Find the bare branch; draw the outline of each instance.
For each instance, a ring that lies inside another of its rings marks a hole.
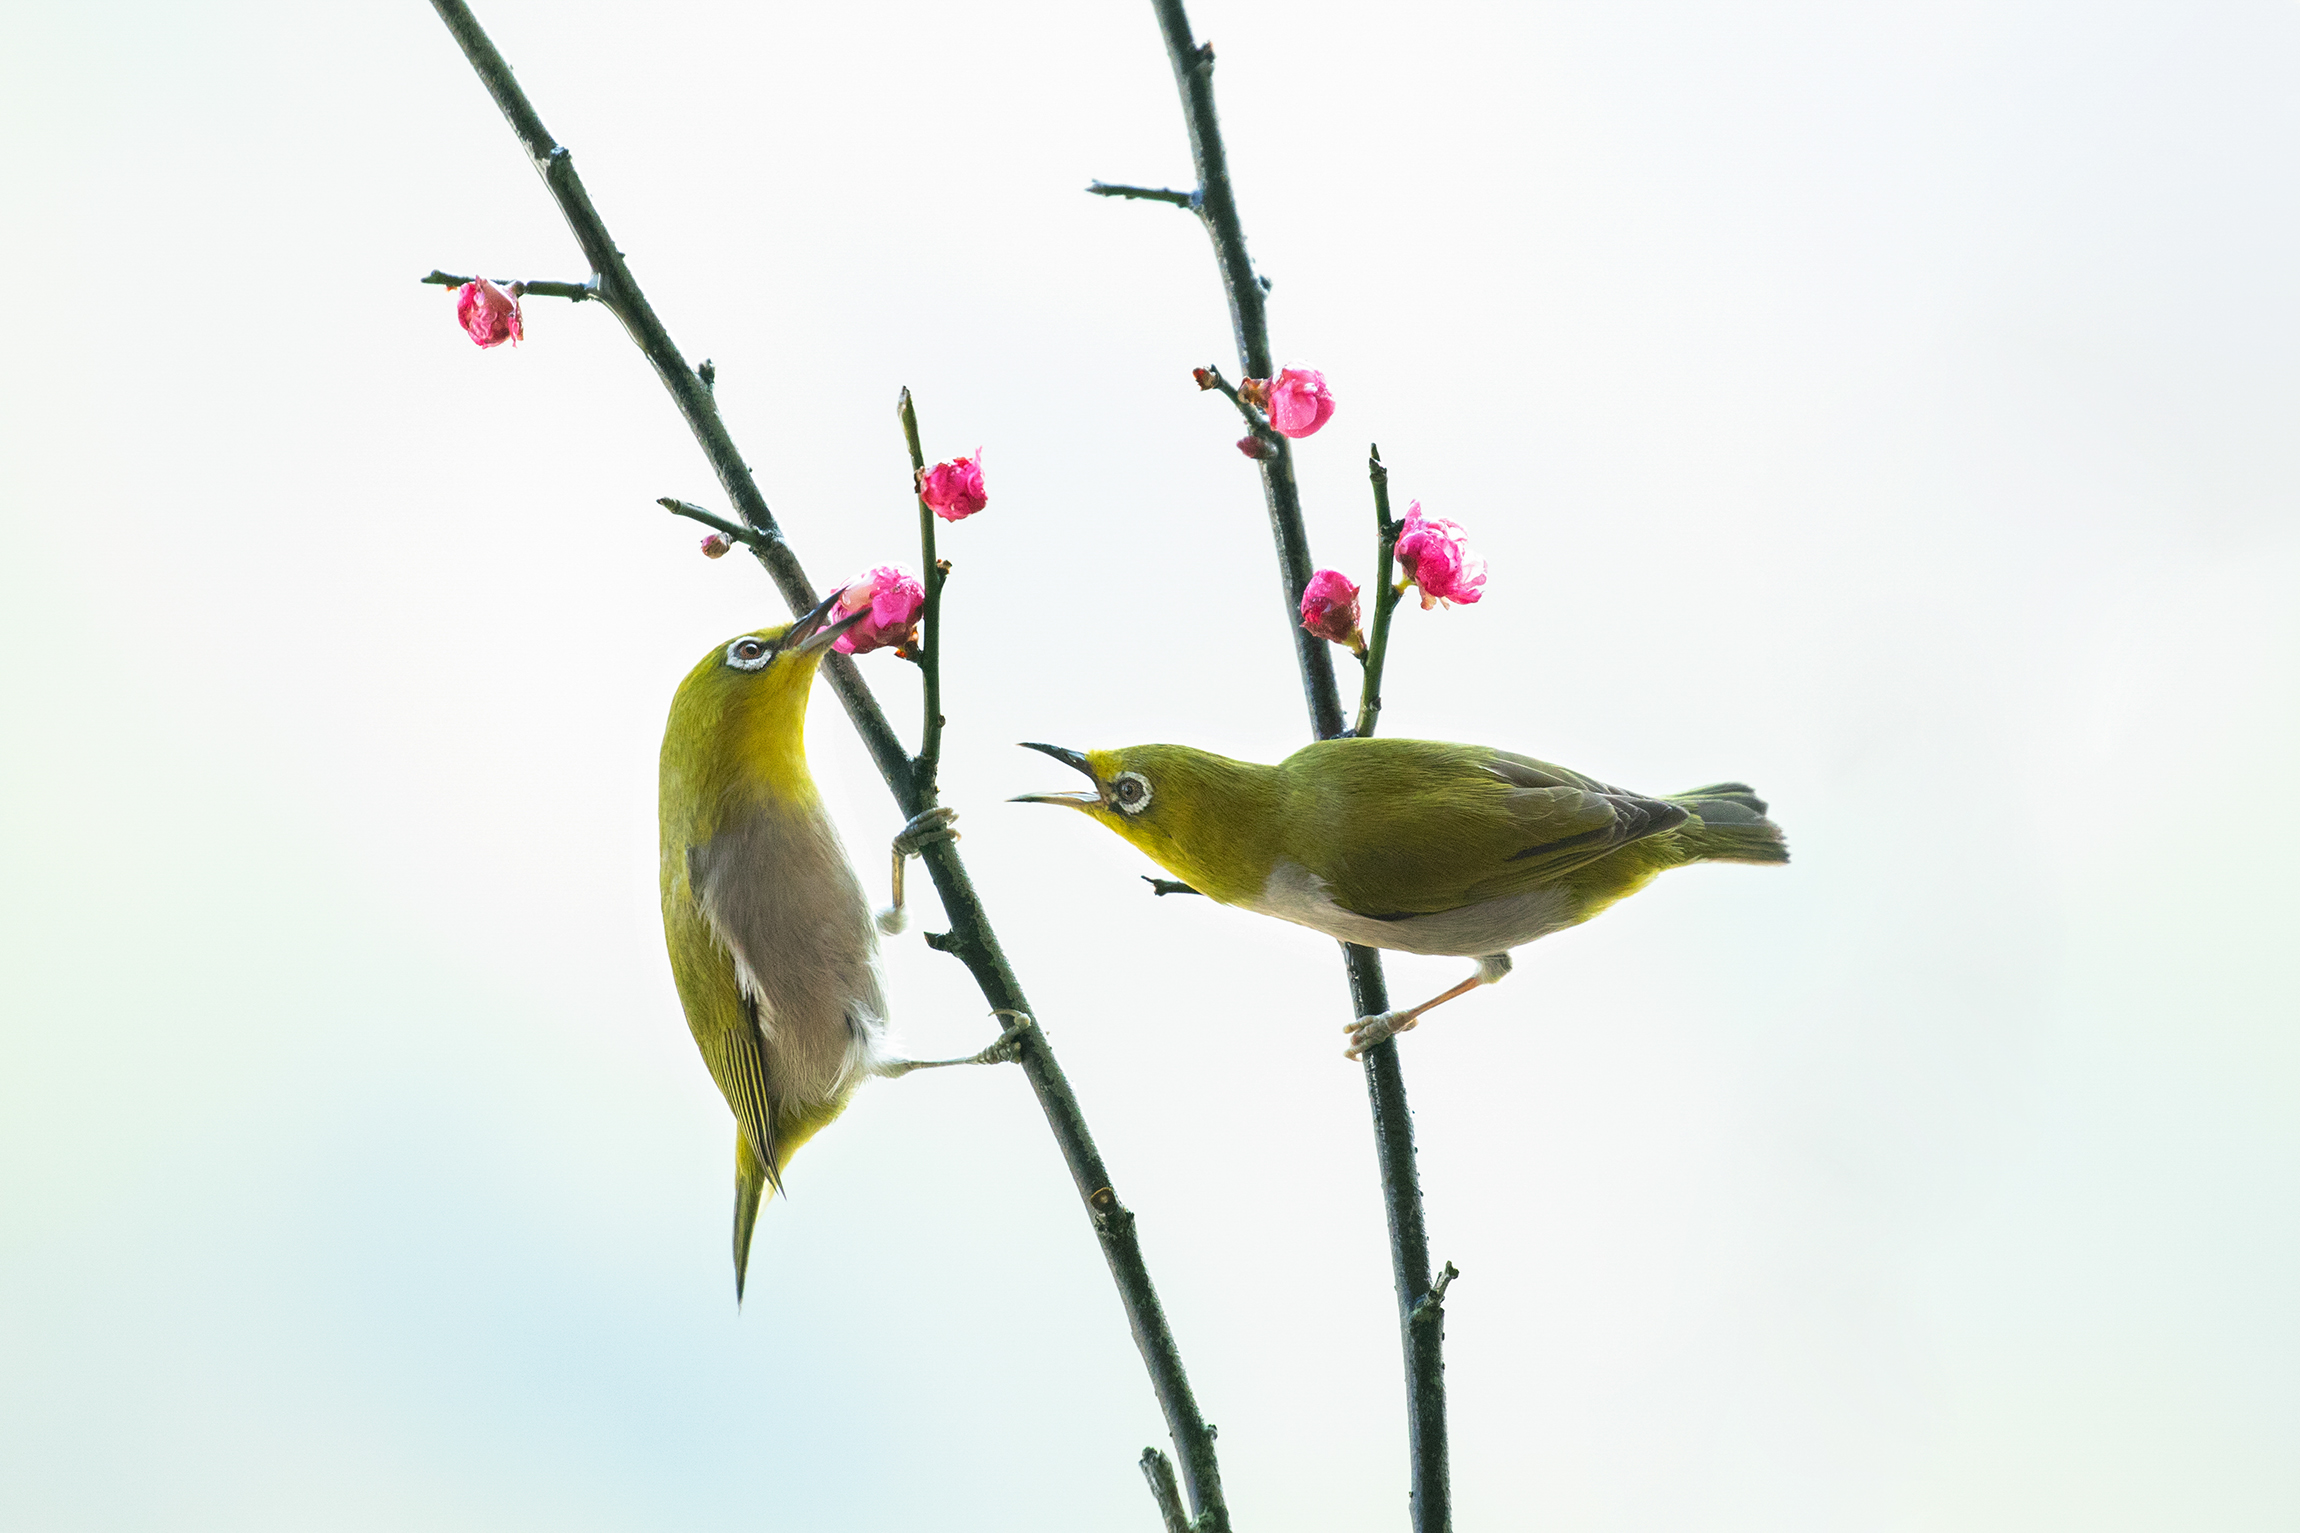
[[[1395,1039],[1365,1049],[1363,1056],[1391,1242],[1407,1388],[1414,1533],[1445,1533],[1451,1526],[1440,1327],[1412,1325],[1412,1310],[1429,1289],[1429,1257],[1412,1131]],[[1273,373],[1266,304],[1269,283],[1253,272],[1231,183],[1213,92],[1213,49],[1194,41],[1182,0],[1152,0],[1182,104],[1198,180],[1197,211],[1212,240],[1244,377],[1267,378]],[[1278,562],[1287,628],[1291,631],[1313,735],[1326,740],[1344,735],[1345,725],[1328,642],[1301,628],[1298,607],[1313,568],[1287,439],[1273,434],[1259,439],[1272,449],[1258,459]],[[1385,979],[1376,950],[1343,944],[1356,1016],[1373,1016],[1389,1009]]]
[[[431,1],[534,164],[596,276],[590,286],[622,323],[666,387],[753,539],[750,544],[795,615],[819,599],[719,415],[708,380],[688,365],[652,308],[575,171],[570,153],[550,136],[507,64],[463,0]],[[1042,1027],[1033,1027],[1015,1042],[1019,1059],[1059,1146],[1112,1273],[1128,1322],[1175,1442],[1189,1465],[1202,1533],[1228,1533],[1211,1428],[1203,1420],[1142,1254],[1133,1214],[1116,1198],[1109,1173]],[[921,852],[952,926],[934,946],[964,961],[995,1012],[1034,1014],[1011,969],[953,842],[941,840]],[[906,819],[925,810],[912,764],[851,657],[832,654],[822,668]]]

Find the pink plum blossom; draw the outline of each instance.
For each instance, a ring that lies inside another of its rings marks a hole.
[[[1305,588],[1300,607],[1302,628],[1315,636],[1345,645],[1362,655],[1365,643],[1359,629],[1359,587],[1337,571],[1324,569],[1314,573]]]
[[[700,550],[706,557],[714,560],[723,557],[732,547],[732,541],[723,534],[714,532],[701,539]]]
[[[457,318],[471,339],[483,349],[497,346],[508,340],[516,343],[523,337],[519,299],[484,278],[476,278],[457,289]]]
[[[980,447],[972,458],[962,457],[924,471],[919,475],[919,494],[931,511],[945,520],[955,522],[982,510],[988,504],[981,464],[982,452]]]
[[[1481,597],[1487,574],[1486,561],[1469,548],[1462,528],[1448,519],[1424,517],[1418,501],[1411,504],[1395,542],[1395,555],[1409,582],[1418,587],[1424,611],[1442,602],[1476,603]]]
[[[1288,367],[1280,370],[1265,386],[1269,419],[1273,428],[1289,438],[1306,438],[1321,429],[1334,414],[1335,404],[1321,372]]]
[[[832,624],[866,609],[869,615],[835,640],[832,647],[841,653],[858,654],[885,647],[907,645],[926,601],[920,580],[900,566],[875,567],[849,583],[826,622]]]

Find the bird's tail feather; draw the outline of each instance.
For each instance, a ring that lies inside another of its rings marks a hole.
[[[737,1131],[737,1173],[733,1227],[733,1248],[738,1304],[742,1301],[752,1240],[759,1211],[770,1183],[770,1169],[753,1150],[749,1136]]]
[[[1731,782],[1710,785],[1670,796],[1670,801],[1683,805],[1696,817],[1674,833],[1694,855],[1691,860],[1713,860],[1752,863],[1785,863],[1791,860],[1780,828],[1766,817],[1768,805],[1746,784]]]

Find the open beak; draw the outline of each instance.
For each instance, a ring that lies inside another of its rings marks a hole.
[[[866,607],[836,622],[824,625],[843,593],[843,589],[833,592],[793,624],[782,640],[783,647],[799,654],[813,653],[827,646],[869,616],[870,609]]]
[[[1097,781],[1094,791],[1018,795],[1009,801],[1062,804],[1083,809],[1097,807],[1103,802]],[[1091,782],[1095,781],[1093,770],[1082,753],[1062,747],[1037,742],[1020,742],[1022,747],[1044,753],[1086,775]]]

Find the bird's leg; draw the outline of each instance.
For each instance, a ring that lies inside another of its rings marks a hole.
[[[938,807],[923,812],[911,819],[892,840],[891,906],[875,915],[876,924],[881,932],[890,935],[901,933],[907,925],[904,888],[905,863],[908,858],[919,854],[926,846],[942,841],[960,839],[960,834],[951,828],[958,811],[948,807]]]
[[[1350,1046],[1345,1052],[1346,1058],[1356,1061],[1366,1049],[1415,1027],[1423,1014],[1482,985],[1495,983],[1511,971],[1512,961],[1505,952],[1478,958],[1478,970],[1470,977],[1435,997],[1410,1009],[1394,1010],[1358,1019],[1344,1028],[1350,1035]]]
[[[990,1045],[972,1056],[942,1060],[897,1060],[880,1062],[871,1073],[882,1078],[894,1078],[921,1069],[1012,1062],[1019,1057],[1019,1040],[1036,1024],[1027,1013],[1001,1009],[992,1015],[1017,1019]]]

